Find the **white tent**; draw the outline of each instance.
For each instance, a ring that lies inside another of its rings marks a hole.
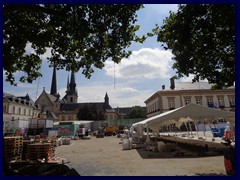
[[[206,107],[201,105],[193,104],[192,103],[185,106],[154,116],[140,122],[136,123],[132,125],[132,128],[138,128],[139,126],[143,126],[149,128],[150,128],[155,131],[159,131],[160,127],[165,125],[167,126],[171,124],[177,124],[181,121],[183,123],[185,118],[185,122],[193,121],[197,123],[200,122],[212,122],[218,118],[223,118],[230,122],[231,126],[235,126],[235,114],[236,113],[227,111]]]

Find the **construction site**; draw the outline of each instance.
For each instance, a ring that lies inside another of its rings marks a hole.
[[[116,123],[118,122],[101,121],[97,122],[87,121],[69,121],[49,122],[40,120],[33,121],[32,120],[26,132],[16,131],[12,134],[5,134],[4,139],[4,174],[7,176],[136,176],[165,176],[184,175],[188,176],[211,175],[223,176],[228,175],[235,175],[235,128],[228,122],[224,124],[208,124],[202,123],[195,124],[187,118],[179,120],[180,129],[175,126],[166,126],[165,123],[171,123],[170,119],[176,114],[182,113],[183,108],[180,108],[142,121],[129,122],[131,125]],[[189,105],[184,108],[192,107],[192,109],[197,105]],[[160,131],[155,131],[156,127],[162,127]],[[181,129],[183,123],[185,128]],[[224,125],[225,129],[220,127]]]

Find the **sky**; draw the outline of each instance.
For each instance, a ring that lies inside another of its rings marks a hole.
[[[145,106],[144,101],[157,91],[161,90],[162,84],[169,88],[170,80],[171,77],[177,73],[172,69],[173,59],[172,61],[173,54],[168,49],[168,51],[161,48],[161,43],[157,41],[157,37],[155,36],[147,39],[143,44],[139,43],[133,43],[129,49],[132,51],[132,55],[121,60],[120,64],[115,64],[111,61],[106,61],[104,69],[94,69],[95,71],[89,80],[80,72],[75,73],[75,77],[78,93],[78,103],[89,102],[103,102],[106,91],[108,95],[110,104],[113,108],[120,107]],[[43,63],[40,71],[43,76],[39,78],[31,84],[18,82],[18,86],[12,86],[7,82],[5,82],[5,77],[3,71],[3,91],[18,96],[24,96],[28,93],[35,102],[45,86],[46,92],[50,93],[51,84],[53,69],[48,67],[48,64],[46,58],[50,51],[49,49],[43,57]],[[164,19],[169,16],[169,11],[177,12],[178,7],[176,4],[147,4],[144,9],[139,10],[137,14],[138,16],[136,24],[140,25],[140,29],[137,33],[137,35],[142,35],[150,32],[155,26],[157,24],[161,25]],[[63,98],[65,94],[69,72],[60,69],[57,73],[57,92],[59,92],[61,98]],[[191,76],[177,80],[180,82],[190,82],[192,78]],[[32,51],[29,45],[26,48],[28,52]],[[17,78],[18,74],[15,75]]]

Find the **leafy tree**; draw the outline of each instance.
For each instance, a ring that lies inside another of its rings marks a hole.
[[[79,120],[103,120],[104,118],[104,111],[102,109],[98,109],[95,104],[91,104],[93,105],[84,105],[84,106],[79,108],[77,116]]]
[[[50,66],[56,66],[57,69],[64,69],[76,72],[80,70],[88,79],[94,71],[92,67],[100,68],[104,67],[104,62],[109,58],[118,64],[122,58],[129,56],[131,52],[124,50],[131,45],[131,41],[144,42],[145,36],[141,38],[136,36],[135,32],[140,28],[135,24],[137,16],[135,12],[144,6],[139,4],[117,5],[119,4],[98,5],[94,4],[88,5],[56,4],[43,4],[39,5],[35,4],[22,5],[12,4],[4,4],[4,27],[3,31],[4,35],[3,45],[4,51],[4,67],[6,78],[10,83],[16,85],[14,76],[17,71],[23,72],[24,75],[20,77],[19,81],[30,83],[38,77],[42,76],[39,70],[42,63],[41,55],[45,53],[47,48],[51,48],[51,55],[47,58]],[[26,53],[26,47],[29,43],[35,52]]]
[[[225,86],[233,86],[235,79],[235,28],[234,24],[235,16],[234,5],[228,4],[191,4],[187,5],[180,5],[177,13],[170,12],[170,16],[165,19],[161,28],[157,27],[152,31],[158,35],[158,41],[162,42],[162,46],[166,49],[171,49],[173,54],[175,55],[174,59],[175,61],[173,68],[177,70],[178,78],[183,77],[183,75],[189,76],[189,74],[194,74],[193,82],[199,81],[199,79],[206,79],[211,83],[216,84],[215,88],[221,88]]]
[[[127,118],[146,118],[146,112],[145,108],[138,106],[134,106],[129,114],[127,114]]]
[[[83,106],[85,107],[79,108],[79,110],[77,116],[79,120],[92,120],[92,115],[90,110],[88,106]]]

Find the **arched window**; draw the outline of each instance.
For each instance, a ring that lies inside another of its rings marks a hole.
[[[73,102],[73,97],[71,97],[70,100],[70,102]]]

